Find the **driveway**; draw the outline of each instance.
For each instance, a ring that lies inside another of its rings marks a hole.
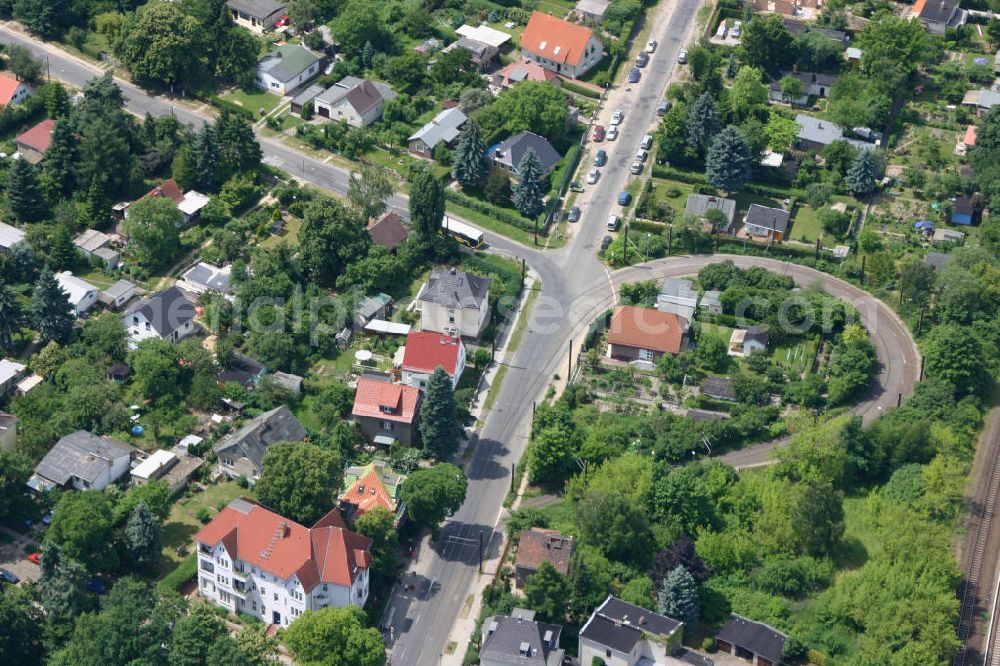
[[[32,539],[4,527],[0,527],[3,539],[11,541],[0,544],[0,567],[11,571],[23,581],[37,581],[40,575],[40,567],[26,560],[28,554],[35,552],[38,546]]]

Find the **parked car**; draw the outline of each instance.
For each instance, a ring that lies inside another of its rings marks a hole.
[[[741,33],[742,22],[740,20],[736,20],[730,32],[730,36],[733,38],[739,38]]]
[[[619,125],[623,122],[624,116],[624,112],[620,109],[618,109],[613,112],[610,123],[612,126]]]
[[[639,83],[641,76],[641,71],[636,67],[634,67],[630,70],[627,81],[630,84]]]
[[[641,68],[647,66],[649,62],[649,54],[643,51],[638,54],[636,58],[636,66]]]
[[[579,221],[581,214],[581,209],[577,206],[573,206],[569,211],[567,218],[568,222],[575,222]]]
[[[598,125],[594,127],[592,138],[596,142],[602,142],[605,138],[605,129],[603,125]]]
[[[650,134],[646,134],[643,138],[641,142],[640,147],[645,150],[651,149],[653,142],[654,137]]]
[[[27,560],[37,565],[41,566],[41,553],[35,552],[28,555]]]
[[[617,139],[619,134],[619,130],[617,126],[611,126],[607,132],[606,137],[608,141],[613,141]]]
[[[688,53],[686,49],[682,49],[679,53],[677,57],[677,62],[681,64],[687,64],[687,59]]]
[[[85,584],[85,588],[91,592],[98,595],[102,595],[107,593],[107,588],[103,582],[95,578],[91,578]]]
[[[672,105],[668,100],[662,100],[659,104],[657,108],[657,115],[662,117],[666,115]]]
[[[608,236],[604,236],[602,240],[601,245],[601,250],[607,250],[612,242],[612,237]]]
[[[638,175],[642,173],[643,167],[643,163],[640,161],[636,161],[631,164],[630,171],[633,175]]]
[[[603,166],[607,163],[607,152],[603,149],[601,149],[596,152],[595,156],[594,165],[598,167]]]
[[[648,151],[641,148],[636,152],[635,158],[637,162],[645,162],[648,157]]]
[[[606,226],[609,231],[617,231],[619,227],[620,221],[619,216],[615,215],[610,215]]]
[[[715,38],[724,39],[727,33],[728,29],[727,23],[723,20],[719,25],[717,30],[715,34]]]
[[[595,167],[588,171],[586,178],[587,184],[595,184],[600,177],[600,172],[598,168]]]
[[[42,522],[47,526],[51,524],[54,515],[54,511],[50,509],[42,518]]]
[[[573,180],[570,185],[570,190],[578,193],[585,191],[583,185],[579,181]]]
[[[12,584],[16,584],[20,581],[19,577],[9,570],[0,568],[0,581]]]
[[[646,42],[645,51],[648,53],[654,53],[658,45],[657,41],[654,38]]]
[[[622,191],[619,195],[618,200],[618,204],[624,206],[628,205],[632,201],[632,196],[630,192],[626,191]]]

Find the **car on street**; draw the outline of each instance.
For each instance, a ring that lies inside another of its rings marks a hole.
[[[594,127],[592,138],[596,142],[600,142],[604,140],[605,136],[605,129],[603,125],[598,125]]]
[[[636,161],[641,162],[645,162],[648,157],[648,151],[641,148],[637,150],[635,157]]]
[[[102,595],[107,593],[107,587],[103,582],[95,578],[91,578],[85,584],[85,588],[91,592],[98,595]]]
[[[688,53],[686,49],[682,49],[679,53],[677,57],[677,62],[681,64],[687,64],[687,59]]]
[[[740,37],[742,25],[742,21],[736,20],[730,32],[730,36],[735,39]]]
[[[657,111],[657,115],[662,117],[666,115],[672,105],[670,101],[663,100],[658,104]]]
[[[570,185],[570,190],[574,192],[580,193],[584,191],[583,185],[579,181],[573,180]]]
[[[645,48],[645,52],[650,53],[654,53],[656,49],[658,44],[655,39],[650,39],[652,40],[647,41]]]
[[[612,126],[619,125],[623,122],[624,116],[624,112],[620,109],[618,109],[613,112],[610,123]]]
[[[630,71],[627,80],[629,84],[639,83],[641,76],[641,72],[637,67],[633,67]]]
[[[28,555],[28,561],[40,566],[41,564],[41,552],[35,552]]]
[[[640,147],[645,150],[649,150],[652,146],[654,137],[650,134],[646,134],[643,138],[641,142]]]
[[[612,126],[608,129],[606,137],[608,141],[612,141],[616,140],[619,134],[619,130],[617,126]]]
[[[616,215],[610,215],[606,226],[609,231],[617,231],[620,223],[620,218]]]
[[[569,211],[567,218],[567,222],[575,222],[579,221],[581,214],[581,209],[577,206],[573,206]]]
[[[636,66],[641,68],[647,66],[650,58],[648,53],[643,51],[638,54],[636,58]]]
[[[601,250],[607,250],[612,242],[612,236],[604,236],[601,243]]]
[[[642,173],[643,167],[643,163],[640,161],[636,161],[632,163],[630,169],[630,173],[634,175],[638,175]]]
[[[598,167],[603,166],[607,163],[607,152],[602,149],[596,152],[595,156],[594,165]]]
[[[622,191],[618,197],[618,204],[622,206],[627,206],[631,202],[632,196],[631,192],[626,191]]]
[[[586,176],[586,180],[587,184],[595,184],[600,177],[600,170],[595,167],[588,171]]]
[[[0,568],[0,581],[12,584],[16,584],[20,581],[19,577],[9,570]]]

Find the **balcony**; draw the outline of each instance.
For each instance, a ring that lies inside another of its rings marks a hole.
[[[230,572],[235,582],[236,581],[241,581],[247,584],[250,580],[250,574],[248,570],[242,569],[237,569],[234,565],[234,568]]]
[[[250,587],[244,584],[237,582],[233,582],[230,586],[233,595],[243,599],[247,599],[250,595],[251,589]]]

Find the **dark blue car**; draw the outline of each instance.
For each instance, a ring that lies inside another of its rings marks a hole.
[[[622,191],[618,198],[618,204],[624,206],[629,204],[631,200],[632,196],[630,192],[626,191]]]
[[[633,67],[630,72],[628,76],[628,83],[633,84],[639,82],[641,75],[639,68]]]
[[[16,584],[19,582],[19,578],[12,572],[8,570],[4,569],[0,569],[0,579],[4,582],[12,584]]]
[[[607,162],[608,155],[605,150],[601,149],[596,152],[594,164],[599,167],[604,166]]]
[[[91,592],[98,595],[102,595],[106,593],[107,589],[103,582],[95,578],[87,581],[85,585],[86,589]]]

